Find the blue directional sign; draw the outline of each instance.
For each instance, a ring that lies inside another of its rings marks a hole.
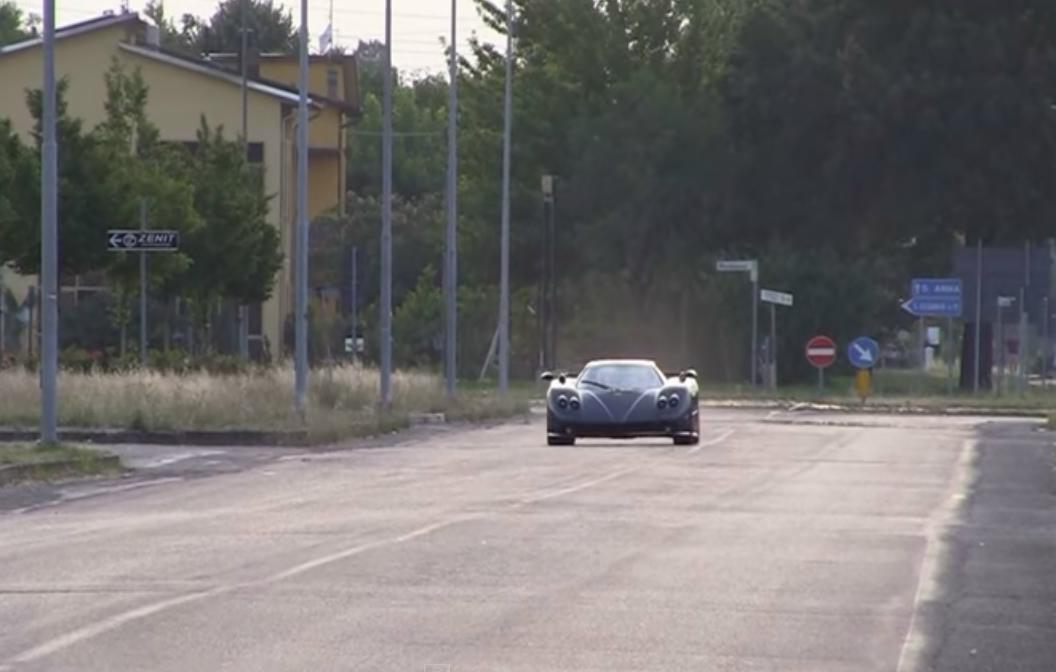
[[[917,279],[913,279],[911,283],[911,295],[915,297],[942,298],[960,298],[962,294],[962,282],[960,278],[942,278],[938,279],[921,278]]]
[[[911,314],[918,317],[943,317],[956,318],[962,315],[962,303],[960,297],[952,298],[936,298],[916,296],[902,304],[902,308]]]
[[[875,367],[879,361],[880,349],[878,344],[874,339],[867,337],[861,337],[852,341],[848,348],[848,358],[853,366],[860,369],[870,369]]]
[[[953,318],[960,317],[962,313],[962,283],[960,278],[919,278],[912,280],[911,285],[912,298],[902,304],[902,308],[911,314],[918,317],[942,317]]]

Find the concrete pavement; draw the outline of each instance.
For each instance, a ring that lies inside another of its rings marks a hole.
[[[680,449],[662,442],[587,442],[573,448],[545,447],[540,421],[475,430],[431,429],[377,450],[281,455],[207,478],[145,481],[140,486],[0,517],[0,670],[717,670],[772,671],[1056,670],[1052,602],[1056,573],[1051,440],[1030,422],[844,415],[835,426],[823,415],[711,410],[704,413],[704,446]]]

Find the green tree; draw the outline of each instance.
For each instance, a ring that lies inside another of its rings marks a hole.
[[[58,221],[61,238],[59,253],[59,273],[64,277],[105,268],[110,259],[104,243],[107,230],[115,224],[112,209],[125,197],[116,181],[110,179],[112,172],[109,158],[96,135],[83,131],[82,122],[68,115],[66,96],[68,83],[64,78],[57,85],[57,140],[62,150],[58,167]],[[36,159],[25,163],[26,169],[16,173],[20,186],[12,195],[17,218],[0,231],[0,253],[24,275],[37,275],[40,269],[40,163],[42,98],[40,90],[28,91],[25,98],[35,121],[34,132]]]
[[[241,33],[242,25],[241,14],[242,2],[247,3],[246,10],[250,44],[262,53],[294,53],[297,48],[297,35],[291,13],[285,7],[270,0],[222,0],[214,13],[206,22],[185,15],[182,34],[191,40],[197,53],[231,52],[239,54],[241,47]]]
[[[104,178],[118,185],[114,192],[121,198],[111,206],[110,214],[113,220],[129,228],[138,228],[141,203],[145,205],[149,229],[178,230],[183,237],[192,237],[202,223],[194,207],[193,188],[178,150],[160,142],[158,130],[147,118],[146,112],[149,90],[138,68],[130,73],[115,59],[104,77],[107,93],[105,105],[106,119],[94,130],[111,170]],[[123,351],[125,341],[124,334],[131,315],[132,300],[138,291],[139,263],[137,254],[111,254],[107,274],[116,296],[116,318],[121,330]],[[163,288],[168,280],[190,268],[191,260],[184,251],[153,256],[149,265],[149,281],[155,289]]]
[[[4,0],[0,2],[0,47],[25,39],[30,36],[30,32],[26,30],[24,18],[21,9],[13,2]]]
[[[187,166],[193,189],[194,206],[204,225],[188,235],[184,246],[193,263],[185,272],[176,277],[167,289],[171,295],[186,295],[194,302],[199,326],[205,326],[210,309],[221,299],[231,299],[242,305],[263,302],[271,296],[282,259],[278,229],[267,221],[269,198],[264,192],[260,175],[249,170],[239,142],[225,139],[222,127],[211,128],[203,116],[197,136],[197,146]]]

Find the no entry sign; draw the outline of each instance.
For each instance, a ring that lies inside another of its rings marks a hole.
[[[832,365],[837,360],[837,351],[836,344],[830,337],[818,335],[809,340],[806,346],[806,358],[811,365],[819,369],[823,369]]]

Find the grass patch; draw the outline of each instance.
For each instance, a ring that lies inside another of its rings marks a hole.
[[[302,418],[294,409],[293,368],[285,366],[220,376],[201,372],[181,374],[150,371],[61,373],[59,379],[59,423],[63,428],[122,429],[145,431],[246,430],[272,432],[307,430],[313,442],[392,432],[407,426],[412,413],[442,412],[454,419],[479,420],[512,415],[527,410],[527,394],[518,391],[503,399],[484,387],[470,386],[455,399],[447,400],[440,377],[428,372],[394,372],[393,377],[393,407],[385,414],[377,409],[379,374],[376,369],[358,366],[342,366],[316,370],[311,373],[306,418]],[[37,375],[21,370],[0,371],[0,427],[33,427],[38,423],[39,388]]]
[[[120,474],[123,469],[115,456],[96,450],[91,450],[63,444],[9,444],[0,446],[0,486],[7,483],[36,480],[53,480],[77,477]]]

